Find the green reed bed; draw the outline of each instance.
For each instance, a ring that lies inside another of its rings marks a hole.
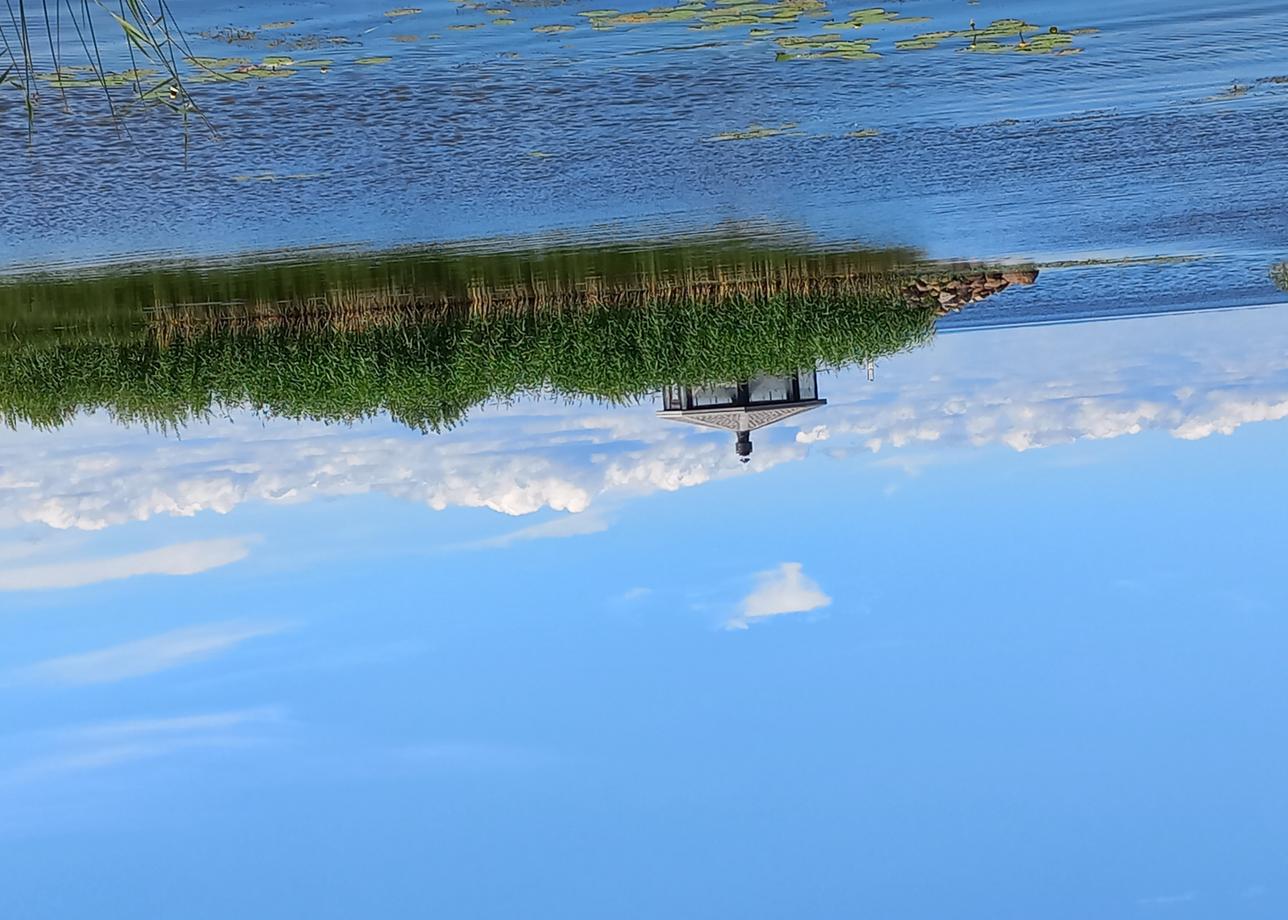
[[[644,241],[608,246],[574,245],[505,251],[464,252],[450,249],[406,249],[381,253],[329,252],[259,256],[244,262],[136,266],[95,273],[57,274],[32,272],[0,279],[0,327],[17,330],[55,326],[105,327],[132,323],[163,309],[206,305],[265,316],[364,314],[385,310],[445,308],[547,308],[709,297],[738,292],[750,295],[781,293],[809,294],[821,286],[863,283],[912,262],[917,254],[903,250],[804,251],[773,241],[692,239],[662,244]]]
[[[83,410],[105,410],[120,421],[172,426],[230,407],[245,406],[267,415],[350,423],[383,412],[423,432],[452,427],[475,405],[541,391],[618,402],[640,398],[674,382],[698,383],[730,380],[816,365],[836,366],[871,360],[924,343],[933,335],[935,312],[931,307],[913,306],[893,288],[882,293],[752,297],[739,295],[693,302],[672,298],[631,306],[603,305],[566,309],[454,310],[423,322],[408,317],[330,326],[284,319],[270,324],[162,321],[142,329],[92,334],[63,332],[9,337],[0,347],[0,416],[10,425],[58,426]]]

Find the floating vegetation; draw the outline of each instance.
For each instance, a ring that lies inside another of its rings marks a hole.
[[[367,66],[388,64],[392,61],[392,57],[388,56],[381,56],[371,56],[360,58],[354,61],[355,64]]]
[[[1288,292],[1288,260],[1271,268],[1271,276],[1276,285],[1283,291]]]
[[[396,18],[414,15],[418,15],[424,11],[420,8],[398,8],[384,13],[385,17]]]
[[[558,34],[573,31],[575,27],[567,24],[550,24],[532,27],[532,31],[537,33],[546,34]]]
[[[922,51],[933,50],[947,43],[956,45],[958,51],[997,54],[1076,54],[1083,50],[1073,45],[1076,36],[1094,34],[1097,30],[1088,28],[1065,32],[1054,26],[1044,28],[1018,19],[1000,19],[979,30],[972,21],[970,28],[964,30],[927,32],[895,43],[896,49],[902,51]]]
[[[774,41],[781,49],[775,58],[780,61],[837,59],[842,60],[868,60],[881,58],[879,54],[870,50],[875,39],[844,39],[831,35],[799,36],[792,35],[779,38]]]
[[[781,136],[796,127],[796,123],[787,123],[777,126],[767,126],[754,123],[745,129],[720,133],[707,138],[708,141],[736,141],[761,139]]]
[[[677,5],[627,13],[607,9],[581,12],[594,29],[610,29],[632,26],[665,23],[688,23],[691,29],[708,30],[747,26],[763,27],[769,25],[795,22],[804,17],[825,17],[829,15],[826,4],[823,0],[773,0],[767,3],[756,0],[681,0]]]
[[[0,417],[8,424],[60,425],[82,410],[106,409],[117,420],[172,426],[223,408],[243,405],[268,415],[347,422],[384,412],[423,432],[451,427],[480,403],[551,391],[613,401],[637,399],[677,380],[696,384],[792,371],[804,366],[860,364],[926,342],[938,316],[1006,286],[1005,278],[981,272],[925,275],[904,267],[911,253],[847,251],[813,253],[764,243],[734,242],[478,254],[402,253],[345,256],[218,267],[150,268],[103,276],[0,279],[0,314],[21,325],[18,336],[0,335]]]
[[[880,136],[880,132],[876,129],[866,128],[848,132],[844,135],[849,138],[860,139],[868,139]]]

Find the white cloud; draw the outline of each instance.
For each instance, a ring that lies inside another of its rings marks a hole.
[[[228,622],[186,628],[90,652],[49,659],[19,670],[14,676],[19,682],[51,685],[78,686],[113,682],[149,675],[206,659],[230,650],[248,640],[281,632],[283,625]]]
[[[803,573],[803,565],[797,562],[785,562],[775,569],[758,573],[756,588],[743,599],[739,613],[725,623],[728,629],[747,629],[751,622],[781,615],[808,612],[828,606],[832,601],[831,597],[824,593],[818,584]]]
[[[17,591],[73,588],[143,575],[160,575],[181,576],[197,574],[239,561],[248,555],[248,540],[244,538],[226,538],[183,543],[126,555],[36,564],[0,570],[0,591]]]

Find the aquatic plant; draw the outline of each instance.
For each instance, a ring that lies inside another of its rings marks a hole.
[[[1271,273],[1272,279],[1281,290],[1288,292],[1288,261],[1272,266]]]

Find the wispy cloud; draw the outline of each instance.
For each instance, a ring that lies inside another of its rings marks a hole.
[[[18,670],[12,675],[17,682],[62,686],[80,686],[113,682],[150,675],[207,659],[230,650],[251,639],[275,634],[285,630],[284,624],[233,622],[225,622],[181,629],[85,653],[49,659]]]
[[[168,757],[187,750],[202,749],[208,750],[242,748],[262,741],[265,727],[285,722],[285,712],[277,707],[253,708],[159,718],[107,722],[78,726],[36,737],[45,739],[42,752],[25,760],[15,759],[15,765],[0,771],[0,786],[25,784],[71,773],[108,769],[134,762]],[[14,738],[0,740],[12,745]]]
[[[508,547],[518,542],[545,539],[554,539],[590,535],[606,531],[610,525],[609,519],[601,514],[593,512],[583,512],[564,515],[549,521],[514,530],[498,536],[455,546],[454,549],[494,549]]]
[[[647,598],[653,593],[651,588],[640,586],[635,586],[624,592],[615,599],[621,603],[635,603],[643,600]]]
[[[197,574],[237,562],[248,556],[250,539],[242,538],[223,538],[177,544],[132,554],[84,559],[75,559],[0,569],[0,591],[24,591],[74,588],[143,575],[185,576]]]
[[[803,565],[797,562],[785,562],[775,569],[759,573],[755,589],[743,599],[739,613],[725,623],[728,629],[747,629],[751,622],[781,615],[807,612],[831,605],[832,598],[822,591],[819,585],[803,573]]]

